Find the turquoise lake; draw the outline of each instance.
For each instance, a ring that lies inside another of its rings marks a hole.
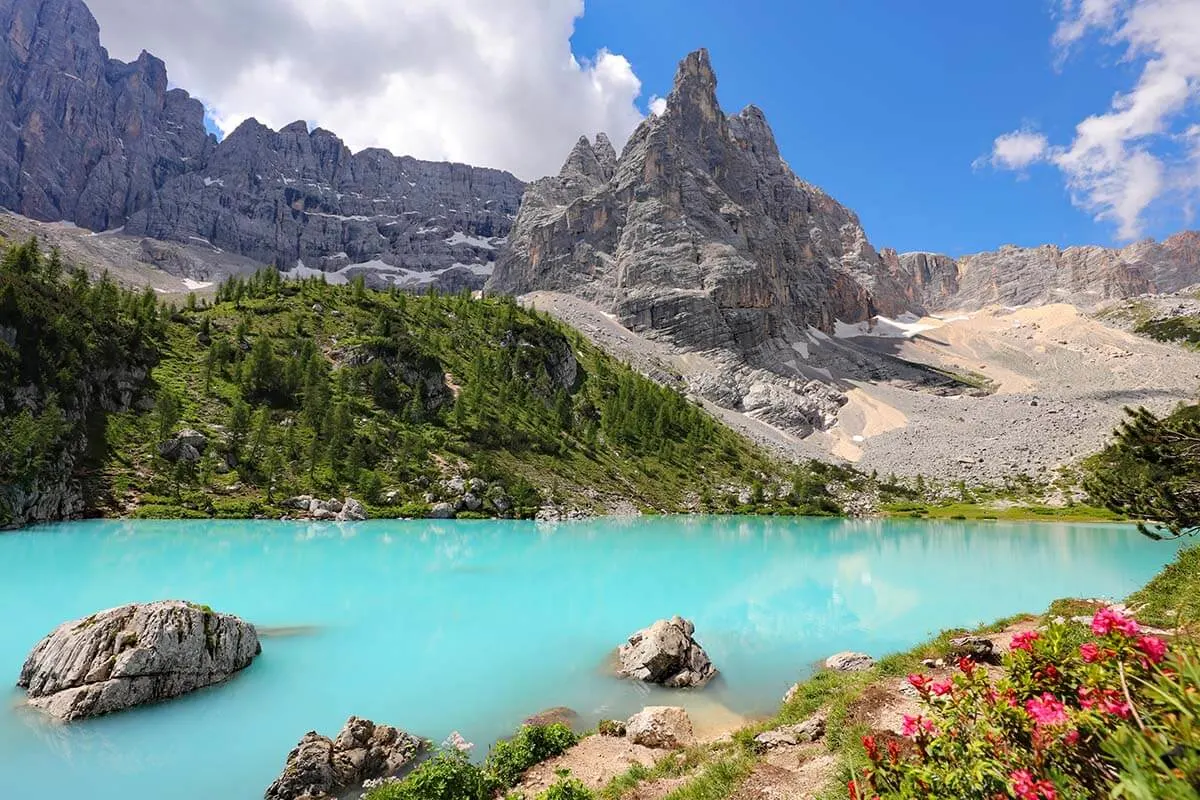
[[[389,723],[440,742],[454,729],[476,744],[478,754],[533,713],[554,706],[571,706],[589,723],[663,701],[690,706],[702,725],[730,713],[753,715],[771,712],[786,689],[830,653],[853,649],[879,655],[909,647],[944,628],[984,623],[1019,611],[1040,610],[1060,595],[1120,598],[1150,579],[1176,553],[1176,545],[1152,543],[1127,526],[730,518],[661,518],[543,526],[520,522],[373,522],[354,525],[265,522],[80,522],[0,535],[0,675],[12,687],[29,650],[59,623],[128,602],[183,598],[239,615],[263,628],[301,627],[297,635],[264,638],[262,656],[231,682],[161,705],[67,726],[53,724],[21,707],[22,693],[12,688],[0,713],[0,783],[7,799],[87,797],[91,800],[250,800],[260,797],[301,735],[314,729],[333,736],[351,713]],[[689,617],[722,676],[701,693],[672,693],[616,680],[604,671],[610,652],[632,632],[673,613]]]

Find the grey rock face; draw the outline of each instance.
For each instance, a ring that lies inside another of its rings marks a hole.
[[[366,781],[390,777],[412,761],[429,746],[429,742],[392,727],[351,716],[337,736],[332,740],[313,731],[306,734],[289,754],[283,772],[264,793],[265,800],[321,800],[340,796],[350,790],[361,788]]]
[[[508,173],[458,164],[424,162],[373,148],[353,155],[334,134],[295,123],[275,132],[250,119],[220,143],[205,131],[203,105],[180,89],[169,89],[165,64],[146,52],[130,65],[110,58],[100,42],[99,26],[82,0],[3,0],[0,15],[6,33],[0,43],[0,135],[0,205],[38,221],[66,220],[99,232],[124,226],[124,233],[232,253],[287,270],[298,267],[330,271],[335,282],[364,273],[373,284],[453,289],[481,287],[516,213],[524,184]]]
[[[21,671],[17,685],[27,690],[30,704],[66,722],[109,713],[140,705],[162,701],[223,681],[248,666],[261,649],[255,627],[231,615],[215,613],[204,607],[175,600],[145,604],[127,605],[63,624],[41,641],[29,655]]]
[[[1007,246],[995,251],[954,259],[938,254],[882,252],[885,260],[900,281],[910,286],[910,300],[933,310],[948,309],[974,310],[989,305],[1019,306],[1063,302],[1089,307],[1108,300],[1179,291],[1200,281],[1200,232],[1185,231],[1160,242],[1144,240],[1120,249],[1089,246],[1062,248],[1050,245],[1031,248]]]
[[[510,229],[524,185],[508,173],[456,164],[424,162],[373,148],[353,155],[339,138],[322,128],[310,132],[302,121],[276,131],[249,119],[216,146],[204,166],[172,178],[125,225],[128,234],[181,242],[199,240],[287,270],[303,268],[332,272],[342,282],[361,273],[375,286],[423,287],[441,275],[443,281],[478,289],[491,272],[495,254]]]
[[[199,462],[208,444],[207,437],[191,429],[179,432],[158,446],[159,455],[169,462],[175,463],[180,462],[194,464]]]
[[[618,653],[619,664],[618,675],[650,683],[661,684],[670,688],[703,687],[718,673],[707,654],[693,636],[695,631],[693,623],[677,616],[669,620],[661,620],[631,636],[627,643],[620,646]]]
[[[169,178],[188,170],[190,162],[203,160],[216,143],[204,130],[202,104],[180,90],[169,90],[164,63],[145,52],[131,65],[110,58],[100,45],[98,23],[81,0],[8,0],[0,5],[0,23],[6,33],[0,43],[0,77],[5,89],[0,96],[0,149],[0,205],[36,219],[72,221],[97,231],[119,226]]]

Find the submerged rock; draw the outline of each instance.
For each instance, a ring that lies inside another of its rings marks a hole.
[[[633,635],[618,651],[619,664],[618,675],[674,688],[703,687],[718,673],[702,646],[693,638],[694,624],[677,616],[669,620],[661,620]]]
[[[17,685],[27,690],[30,704],[66,722],[169,699],[225,680],[249,664],[262,651],[255,627],[232,615],[216,613],[206,607],[178,600],[121,606],[61,625],[33,648],[22,669]]]
[[[674,749],[686,747],[695,742],[692,723],[685,709],[679,707],[654,706],[646,708],[629,718],[625,726],[627,738],[634,744],[657,749]]]
[[[528,717],[523,722],[524,726],[544,726],[554,724],[561,724],[575,731],[580,723],[580,715],[571,708],[561,706],[550,708]]]
[[[334,740],[310,730],[289,754],[283,772],[264,793],[265,800],[320,800],[337,797],[351,790],[362,788],[365,782],[389,778],[410,763],[428,747],[429,742],[387,725],[378,725],[371,721],[351,716]]]
[[[841,672],[858,672],[870,670],[874,666],[875,662],[873,658],[866,654],[847,651],[833,655],[826,659],[825,664],[826,669]]]

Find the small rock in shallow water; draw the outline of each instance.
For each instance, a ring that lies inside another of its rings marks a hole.
[[[618,651],[618,675],[673,688],[703,687],[718,673],[702,646],[693,638],[694,624],[677,616],[669,620],[659,620],[649,627],[634,634]]]

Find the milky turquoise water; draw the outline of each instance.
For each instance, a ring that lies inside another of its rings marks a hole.
[[[829,653],[853,648],[878,655],[906,648],[945,627],[982,623],[1069,595],[1121,597],[1147,580],[1175,554],[1174,546],[1150,543],[1128,527],[725,518],[669,518],[628,521],[607,520],[551,527],[509,522],[375,522],[353,525],[259,522],[83,522],[0,536],[0,680],[14,684],[27,651],[58,623],[127,602],[177,598],[203,603],[267,627],[304,626],[301,635],[264,639],[263,655],[230,683],[171,702],[69,726],[55,725],[22,708],[15,687],[0,706],[0,795],[10,800],[76,798],[95,800],[247,800],[260,797],[301,735],[313,728],[333,735],[351,713],[384,721],[439,741],[456,728],[483,750],[533,712],[565,704],[589,720],[624,716],[650,702],[683,703],[703,719],[771,711],[787,687]],[[674,613],[689,617],[723,676],[701,693],[670,694],[615,680],[603,670],[608,653],[632,631]]]

